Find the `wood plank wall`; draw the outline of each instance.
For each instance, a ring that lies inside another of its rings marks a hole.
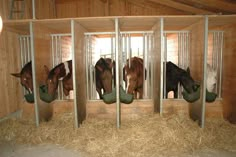
[[[188,13],[180,11],[179,10],[168,7],[162,5],[158,5],[154,3],[150,2],[145,2],[134,0],[108,0],[104,1],[100,0],[66,0],[68,1],[60,0],[56,0],[55,2],[57,18],[76,17],[82,17],[103,16],[120,16],[141,15],[170,15],[174,14],[175,15],[179,15],[188,14]]]
[[[236,42],[236,37],[235,39],[236,31],[236,26],[234,25],[226,25],[228,26],[224,26],[223,29],[225,31],[224,36],[224,43],[223,62],[223,89],[222,93],[223,101],[223,116],[231,122],[236,124],[236,78],[236,74],[233,69],[235,68],[236,52],[236,46],[235,48]]]
[[[1,51],[0,60],[1,65],[0,68],[0,85],[1,89],[0,94],[0,118],[5,116],[20,109],[20,105],[23,100],[22,95],[22,90],[20,83],[20,79],[15,77],[11,76],[11,73],[15,73],[20,72],[20,57],[18,36],[16,33],[12,32],[3,31],[1,34],[0,39],[0,53]]]

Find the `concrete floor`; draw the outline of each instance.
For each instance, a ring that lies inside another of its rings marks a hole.
[[[0,142],[0,157],[81,157],[81,154],[75,151],[69,150],[56,145],[45,144],[45,145],[30,146],[26,145],[18,145],[10,143],[6,143]]]
[[[0,140],[0,157],[85,157],[85,155],[76,151],[70,150],[56,145],[48,144],[34,146],[24,145],[17,145],[12,143],[6,142],[1,142]],[[236,152],[231,152],[215,150],[202,150],[198,152],[196,152],[193,154],[188,154],[176,155],[179,157],[236,157]],[[177,156],[175,155],[173,154],[173,156]]]

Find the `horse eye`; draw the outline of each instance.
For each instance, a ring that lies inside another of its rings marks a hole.
[[[24,78],[22,79],[25,81],[28,79]]]

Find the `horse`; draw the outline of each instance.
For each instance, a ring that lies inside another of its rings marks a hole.
[[[44,67],[47,74],[48,74],[46,82],[48,91],[49,96],[50,95],[55,95],[56,91],[58,87],[58,84],[59,80],[62,80],[63,86],[63,92],[67,97],[69,94],[70,90],[73,90],[73,81],[72,76],[73,78],[72,71],[72,60],[70,60],[59,64],[50,71],[49,70],[47,66],[45,64]]]
[[[29,62],[25,64],[20,73],[11,73],[11,75],[16,77],[19,78],[20,78],[21,84],[31,95],[33,92],[33,87],[32,72],[32,64],[30,60]]]
[[[103,93],[108,93],[112,91],[112,79],[114,79],[114,84],[115,86],[115,62],[111,60],[113,59],[107,58],[101,58],[96,62],[95,66],[95,70],[96,84],[96,90],[98,93],[101,100],[102,98],[102,91],[103,89]],[[112,75],[112,70],[113,68],[113,73],[114,75]]]
[[[217,77],[216,79],[217,75],[217,71],[214,69],[208,64],[207,65],[207,82],[206,84],[208,92],[213,92],[215,89],[217,81]]]
[[[134,98],[142,99],[143,97],[143,81],[144,83],[143,76],[144,75],[143,68],[143,59],[137,57],[133,57],[129,59],[127,59],[126,64],[123,69],[123,79],[125,82],[127,86],[127,93],[129,94],[133,94],[134,96]],[[145,79],[146,77],[146,69],[145,71]],[[129,64],[130,62],[130,66]]]
[[[166,63],[166,99],[168,96],[168,92],[173,91],[174,93],[174,98],[177,98],[178,96],[178,86],[179,82],[180,84],[188,93],[192,93],[196,91],[198,87],[198,86],[193,79],[190,74],[190,71],[189,67],[185,70],[180,68],[176,65],[170,61]]]

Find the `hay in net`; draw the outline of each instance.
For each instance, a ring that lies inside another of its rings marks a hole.
[[[236,126],[229,123],[220,118],[211,118],[206,120],[206,127],[202,129],[194,122],[185,115],[176,115],[165,117],[160,117],[158,114],[150,115],[131,120],[123,120],[121,128],[117,130],[115,120],[87,119],[79,129],[73,128],[74,119],[71,113],[67,113],[53,118],[51,121],[41,123],[39,128],[36,128],[34,122],[27,120],[8,120],[0,124],[0,140],[5,140],[14,141],[18,143],[34,144],[49,143],[57,144],[84,152],[92,156],[101,156],[105,157],[122,156],[134,157],[153,156],[171,156],[185,153],[188,154],[194,154],[196,151],[204,149],[214,149],[230,151],[236,153]]]

